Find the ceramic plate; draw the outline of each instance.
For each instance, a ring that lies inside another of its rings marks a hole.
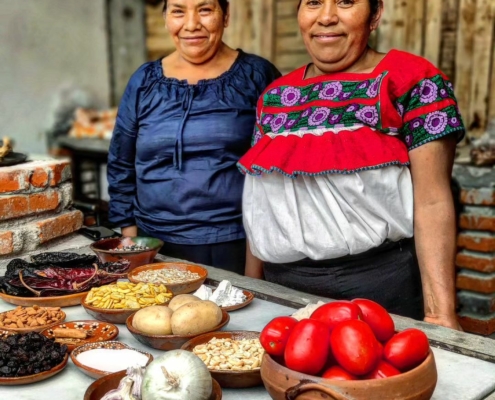
[[[79,321],[74,321],[58,324],[42,331],[41,333],[50,339],[54,338],[53,333],[54,329],[74,329],[86,331],[87,335],[87,339],[63,338],[55,338],[56,342],[67,345],[69,352],[73,350],[78,346],[90,343],[109,341],[113,340],[119,336],[119,329],[114,325],[109,323],[91,320],[83,320]]]
[[[236,310],[243,308],[247,306],[254,300],[254,296],[252,292],[245,290],[243,290],[243,294],[246,296],[246,300],[242,303],[232,306],[224,307],[220,308],[228,312]]]
[[[37,305],[41,307],[64,307],[73,306],[81,304],[81,299],[88,294],[88,291],[78,293],[66,295],[49,297],[24,297],[14,296],[3,293],[0,292],[0,299],[11,304],[23,306],[30,306]]]
[[[58,365],[48,371],[42,372],[38,374],[31,375],[19,377],[14,377],[10,378],[4,377],[0,377],[0,386],[5,385],[9,386],[18,385],[28,384],[38,382],[49,378],[55,375],[60,372],[66,367],[69,355],[66,354],[62,362]]]
[[[15,334],[17,333],[40,332],[44,330],[64,322],[66,318],[66,313],[60,310],[61,314],[61,318],[56,321],[49,324],[44,325],[40,326],[32,327],[16,328],[0,327],[0,332],[5,331],[9,331]],[[12,310],[11,310],[0,313],[0,315],[5,314],[9,312],[16,310],[14,309]],[[40,308],[43,309],[43,307]]]
[[[0,161],[0,166],[9,166],[18,164],[22,163],[27,160],[27,155],[22,153],[12,152],[8,154]]]

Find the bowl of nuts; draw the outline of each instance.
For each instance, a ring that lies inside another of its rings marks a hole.
[[[263,384],[260,372],[261,361],[264,353],[264,351],[259,340],[260,333],[251,331],[219,331],[206,333],[191,339],[182,346],[181,349],[193,352],[206,364],[213,378],[224,388],[244,388],[258,386]]]
[[[175,295],[191,293],[197,290],[203,284],[207,277],[208,271],[204,268],[197,265],[180,262],[163,262],[140,266],[136,268],[128,273],[128,279],[134,283],[143,282],[159,284],[163,284]]]
[[[87,296],[83,299],[81,304],[88,314],[98,320],[115,324],[125,324],[127,318],[132,314],[142,308],[154,305],[166,305],[174,295],[163,285],[126,282],[116,282],[118,283],[103,286],[91,289]]]
[[[164,243],[160,239],[149,237],[121,237],[117,238],[102,239],[90,245],[91,250],[97,255],[101,262],[118,262],[124,260],[130,261],[129,272],[137,267],[153,262],[156,255]]]
[[[66,315],[59,307],[40,307],[35,305],[31,307],[25,307],[19,306],[12,310],[0,313],[0,330],[10,331],[16,333],[39,332],[65,321]]]

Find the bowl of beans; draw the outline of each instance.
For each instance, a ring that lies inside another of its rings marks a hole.
[[[128,273],[128,279],[132,282],[137,283],[141,282],[159,284],[165,285],[174,295],[190,293],[194,292],[203,284],[207,277],[208,273],[206,269],[200,266],[192,264],[180,262],[164,262],[140,266],[134,269]]]
[[[94,288],[88,293],[81,303],[86,312],[94,318],[100,321],[108,322],[114,324],[125,324],[127,318],[132,314],[142,308],[155,305],[162,305],[166,306],[173,296],[172,292],[165,286],[150,283],[117,282],[117,283]]]
[[[129,272],[137,267],[154,262],[156,255],[163,245],[163,241],[159,239],[150,237],[122,237],[116,238],[102,239],[90,245],[91,250],[97,255],[101,262],[118,262],[124,260],[130,261]]]

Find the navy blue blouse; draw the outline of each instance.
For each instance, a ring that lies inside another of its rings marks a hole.
[[[236,167],[237,160],[249,149],[254,126],[257,99],[268,85],[281,74],[265,59],[239,51],[239,55],[231,68],[216,79],[203,80],[194,85],[172,78],[165,78],[160,60],[144,64],[132,75],[121,101],[108,155],[108,176],[110,200],[109,220],[117,226],[136,225],[149,234],[165,241],[180,244],[210,244],[246,238],[242,225],[241,202],[244,179]]]

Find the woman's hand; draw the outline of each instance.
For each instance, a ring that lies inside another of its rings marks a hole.
[[[425,316],[424,321],[430,323],[452,329],[460,331],[462,331],[462,329],[457,319],[457,317],[454,313],[453,315],[429,315]]]
[[[135,226],[130,226],[121,228],[121,232],[122,236],[129,237],[136,237],[137,235],[137,226],[133,225]]]

